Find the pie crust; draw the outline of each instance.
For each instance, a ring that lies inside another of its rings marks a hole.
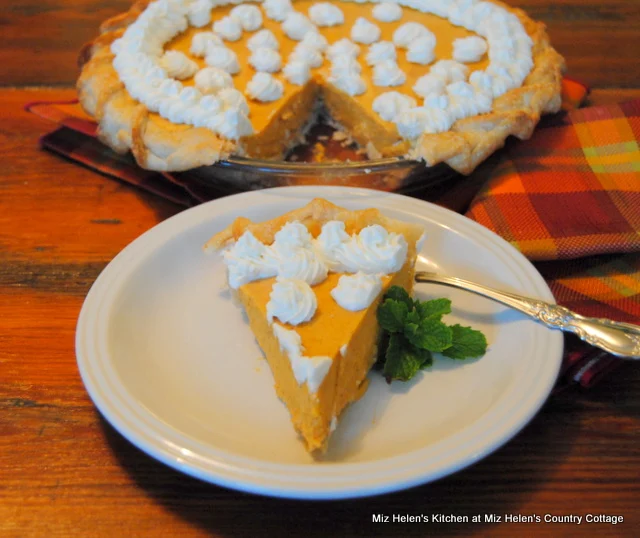
[[[244,153],[243,138],[238,142],[224,138],[207,128],[174,123],[150,111],[130,96],[112,63],[115,58],[110,46],[144,10],[152,0],[139,0],[127,12],[105,21],[100,28],[100,35],[82,48],[79,61],[82,70],[77,83],[79,100],[85,111],[98,122],[98,138],[120,154],[131,150],[140,167],[161,171],[182,171],[214,163],[231,155]],[[436,134],[422,134],[412,148],[405,147],[404,156],[413,159],[423,159],[429,167],[444,162],[461,174],[469,174],[486,158],[503,145],[509,134],[523,140],[530,137],[542,114],[559,111],[561,104],[561,81],[565,61],[551,46],[544,24],[531,20],[523,10],[512,8],[496,0],[490,1],[507,9],[518,17],[533,42],[532,53],[533,67],[521,86],[510,90],[494,100],[492,112],[469,117],[456,121],[449,131]],[[303,124],[294,122],[286,126],[283,136],[287,143],[293,142],[297,131]],[[299,116],[283,113],[283,121]]]
[[[245,217],[237,217],[233,223],[223,230],[214,235],[205,245],[205,251],[215,251],[223,248],[230,243],[237,241],[246,231],[250,232],[261,242],[265,244],[272,244],[276,234],[286,223],[296,221],[305,225],[310,231],[313,236],[317,236],[324,224],[330,221],[344,221],[347,233],[357,233],[364,227],[377,224],[383,227],[388,231],[405,235],[411,242],[415,243],[419,241],[423,231],[419,226],[388,218],[377,209],[371,208],[360,210],[348,210],[321,198],[316,198],[304,206],[270,220],[256,223]]]

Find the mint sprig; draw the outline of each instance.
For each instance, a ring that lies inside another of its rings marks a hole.
[[[391,333],[402,332],[406,322],[409,312],[409,308],[406,303],[393,299],[385,299],[383,303],[379,308],[377,314],[378,322],[383,329]]]
[[[416,300],[413,302],[416,310],[422,320],[423,319],[428,318],[441,320],[442,316],[451,312],[451,301],[445,298],[441,298],[423,302]]]
[[[377,316],[382,332],[377,366],[382,369],[385,377],[389,383],[394,379],[406,381],[414,377],[418,371],[433,365],[432,353],[436,352],[453,359],[462,360],[483,355],[486,351],[487,343],[485,336],[479,331],[458,324],[450,326],[442,322],[442,317],[451,312],[451,301],[443,298],[426,301],[412,300],[403,288],[394,286],[387,291],[377,311]]]
[[[383,373],[389,383],[394,379],[407,381],[414,377],[418,371],[432,364],[432,359],[431,352],[413,346],[401,333],[391,334],[386,353],[386,361],[383,368]]]
[[[476,357],[485,353],[487,345],[486,337],[482,332],[457,324],[451,327],[452,333],[452,345],[444,350],[441,354],[453,359],[463,360],[470,357]]]
[[[407,323],[404,327],[403,333],[412,345],[417,348],[427,350],[433,352],[442,352],[452,346],[453,338],[452,329],[437,319],[426,318],[420,320],[419,324],[411,323]]]

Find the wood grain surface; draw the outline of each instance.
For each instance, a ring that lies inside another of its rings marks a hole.
[[[73,84],[77,75],[76,66],[77,52],[81,44],[93,38],[101,21],[128,8],[129,0],[21,0],[10,4],[8,1],[0,13],[0,85],[46,85],[67,86]],[[638,59],[640,36],[640,0],[510,0],[506,3],[523,8],[534,18],[547,24],[553,44],[566,58],[572,75],[596,88],[634,88],[640,84],[640,63]]]
[[[0,10],[0,84],[9,87],[0,91],[0,146],[3,170],[0,176],[0,537],[118,536],[373,536],[638,536],[640,532],[640,368],[630,363],[593,390],[570,389],[552,396],[539,415],[511,442],[473,467],[436,483],[395,494],[362,500],[317,503],[287,501],[242,494],[203,483],[173,471],[134,448],[100,417],[83,388],[74,359],[74,328],[84,296],[103,267],[135,237],[181,208],[38,149],[38,138],[52,126],[21,109],[28,100],[72,98],[77,48],[93,35],[100,21],[124,8],[128,2],[89,0],[25,0]],[[597,2],[590,0],[530,0],[519,2],[531,15],[547,22],[556,47],[567,57],[571,74],[594,85],[593,104],[640,97],[640,1]],[[620,525],[520,524],[372,524],[373,513],[396,514],[604,514],[624,516]]]

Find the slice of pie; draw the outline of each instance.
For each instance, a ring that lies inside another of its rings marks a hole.
[[[310,452],[323,451],[340,415],[348,404],[360,398],[367,387],[367,375],[375,360],[379,335],[376,311],[381,298],[390,286],[401,286],[410,292],[413,284],[414,267],[423,229],[419,226],[387,218],[376,209],[351,211],[316,198],[307,205],[269,221],[257,223],[241,218],[207,242],[206,249],[222,250],[228,273],[229,286],[235,291],[245,310],[252,330],[271,368],[277,394],[289,410],[293,424]]]
[[[282,159],[323,107],[335,123],[373,156],[420,158],[431,166],[444,161],[460,173],[469,173],[511,135],[529,138],[541,115],[560,108],[563,59],[551,46],[544,26],[532,20],[523,12],[497,0],[405,0],[381,2],[330,0],[266,0],[257,3],[238,0],[139,0],[127,13],[104,22],[100,36],[86,47],[81,56],[82,72],[77,84],[80,103],[99,124],[99,138],[118,151],[131,151],[142,168],[174,172],[211,164],[232,154],[257,158]]]

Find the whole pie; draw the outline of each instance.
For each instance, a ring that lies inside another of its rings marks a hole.
[[[345,406],[363,396],[367,386],[367,374],[375,361],[380,330],[376,318],[377,308],[386,290],[393,285],[412,291],[416,258],[423,232],[422,227],[388,218],[375,209],[351,211],[317,198],[303,207],[262,223],[253,223],[244,218],[239,218],[209,241],[205,248],[222,251],[228,270],[228,282],[243,305],[253,332],[271,368],[277,394],[289,410],[293,424],[310,452],[323,452]]]
[[[82,71],[77,86],[81,105],[99,124],[99,137],[119,153],[131,150],[141,167],[164,171],[180,171],[214,163],[233,154],[266,159],[282,159],[323,109],[336,124],[372,156],[421,158],[430,166],[444,161],[460,173],[469,173],[511,135],[528,138],[542,114],[559,110],[563,58],[550,46],[545,27],[522,12],[496,0],[403,0],[396,2],[350,2],[339,0],[265,0],[261,3],[217,0],[140,0],[126,13],[104,22],[100,36],[86,46],[81,57]]]

